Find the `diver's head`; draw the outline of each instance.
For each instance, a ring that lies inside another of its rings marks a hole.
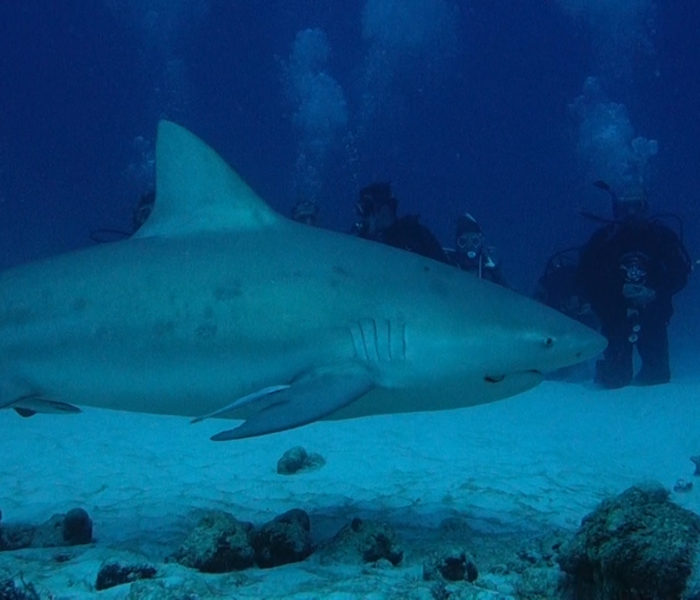
[[[292,219],[298,222],[310,225],[316,225],[318,220],[319,210],[318,204],[313,201],[300,199],[294,206],[291,213]]]
[[[612,202],[613,217],[616,221],[625,222],[637,220],[643,220],[649,217],[649,204],[646,191],[643,187],[627,189],[624,194],[618,196],[614,194]]]
[[[361,189],[359,199],[355,208],[357,219],[354,226],[355,233],[363,237],[375,237],[396,222],[397,201],[392,193],[390,183],[379,182],[369,185]]]
[[[464,256],[470,260],[476,260],[480,255],[482,251],[484,242],[484,237],[477,220],[468,212],[458,218],[455,234],[455,242],[456,252]]]
[[[132,233],[137,231],[146,221],[152,212],[155,200],[155,191],[149,191],[141,196],[138,203],[133,211],[132,218]]]

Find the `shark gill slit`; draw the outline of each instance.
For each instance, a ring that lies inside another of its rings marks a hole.
[[[349,329],[352,339],[356,357],[360,360],[364,361],[368,361],[370,360],[362,325],[362,320],[349,324]]]
[[[401,358],[403,360],[405,360],[407,355],[407,351],[406,328],[406,324],[407,323],[403,322],[400,324],[401,332],[402,349]]]
[[[387,354],[389,362],[393,362],[392,341],[392,322],[390,318],[386,322],[386,332]]]
[[[368,359],[374,362],[379,362],[380,358],[378,344],[376,321],[375,319],[367,319],[362,321],[361,325],[361,329],[367,353]],[[370,358],[370,351],[372,355]]]

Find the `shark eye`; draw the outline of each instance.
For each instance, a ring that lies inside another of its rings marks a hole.
[[[552,347],[554,344],[555,340],[553,337],[549,336],[547,336],[544,340],[543,342],[545,347]]]

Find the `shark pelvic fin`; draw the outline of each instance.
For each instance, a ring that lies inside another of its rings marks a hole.
[[[39,395],[28,395],[21,397],[2,406],[0,408],[13,408],[21,417],[30,417],[37,413],[80,413],[81,409],[68,403],[53,400],[45,398]]]
[[[262,228],[283,222],[282,218],[265,203],[214,150],[192,133],[175,123],[163,120],[159,123],[156,146],[156,197],[153,209],[147,220],[134,236],[141,237],[186,235],[204,231],[236,230]]]
[[[304,425],[322,418],[349,404],[372,389],[374,384],[368,371],[358,363],[348,365],[333,365],[315,369],[298,378],[289,386],[259,397],[247,400],[246,404],[256,412],[241,425],[233,429],[221,432],[210,438],[215,441],[224,441],[245,438],[285,430]]]

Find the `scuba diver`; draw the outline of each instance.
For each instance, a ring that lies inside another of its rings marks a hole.
[[[90,238],[93,242],[102,243],[118,241],[129,237],[136,233],[147,219],[151,213],[155,202],[155,192],[151,190],[143,194],[134,208],[132,214],[132,224],[131,231],[126,231],[118,229],[103,228],[91,231]]]
[[[590,302],[578,288],[577,281],[577,274],[581,247],[571,247],[557,252],[550,257],[546,264],[544,271],[538,280],[533,296],[537,300],[590,327],[597,329],[599,325],[591,307]]]
[[[152,212],[155,201],[155,191],[149,191],[142,195],[133,211],[132,218],[132,230],[130,236],[137,232],[146,221]]]
[[[390,183],[379,182],[368,185],[360,190],[360,196],[355,208],[357,219],[353,227],[353,233],[358,236],[367,239],[376,241],[425,256],[444,263],[448,263],[448,259],[436,237],[426,227],[419,223],[418,216],[410,215],[397,218],[397,199],[393,196]]]
[[[596,182],[596,186],[611,194],[613,219],[596,232],[582,248],[576,275],[576,286],[589,301],[609,342],[602,359],[596,363],[596,382],[607,388],[619,388],[631,383],[633,375],[633,351],[635,346],[641,360],[641,367],[634,380],[639,385],[663,384],[671,380],[667,328],[673,312],[672,297],[686,285],[691,268],[691,261],[682,241],[682,228],[679,235],[660,221],[662,215],[650,216],[646,191],[642,189],[629,190],[619,197],[605,182]]]
[[[574,247],[559,251],[552,255],[547,262],[544,270],[537,282],[533,296],[537,300],[582,323],[596,330],[600,329],[598,321],[592,309],[589,301],[578,287],[576,280],[581,247]],[[557,370],[547,375],[550,379],[581,382],[591,380],[593,373],[593,365],[588,361]]]
[[[472,273],[479,277],[507,287],[505,280],[502,274],[500,262],[497,258],[494,247],[485,245],[485,237],[478,222],[470,213],[466,213],[458,218],[455,233],[455,248],[445,250],[450,262],[462,270]]]
[[[309,225],[318,225],[319,213],[320,212],[319,205],[315,202],[311,200],[307,200],[299,199],[292,208],[291,215],[292,220]]]

